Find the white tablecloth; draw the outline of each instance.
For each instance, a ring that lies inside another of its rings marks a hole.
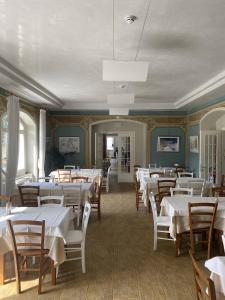
[[[73,177],[80,176],[84,176],[92,178],[96,178],[97,177],[102,176],[102,169],[79,169],[81,170],[75,169],[71,169],[71,176]],[[58,171],[56,170],[54,171],[53,171],[48,175],[50,176],[54,176],[57,180],[58,176]]]
[[[211,271],[211,275],[210,277],[213,281],[215,285],[216,295],[217,293],[217,299],[225,299],[225,257],[219,256],[213,258],[208,260],[205,262],[205,266]]]
[[[188,202],[215,202],[217,198],[213,197],[205,197],[195,196],[191,197],[185,196],[180,196],[179,195],[172,197],[163,197],[161,204],[161,210],[160,214],[163,216],[171,216],[171,222],[169,230],[171,237],[176,238],[176,234],[184,232],[189,230],[189,221]],[[215,223],[214,227],[223,231],[225,231],[225,197],[220,197],[219,199]]]
[[[186,178],[188,177],[182,178],[167,177],[155,178],[151,178],[148,176],[142,176],[140,179],[140,190],[143,194],[143,200],[145,204],[146,205],[147,205],[148,197],[149,192],[157,193],[158,189],[158,181],[161,180],[175,180],[176,178],[176,184],[177,186],[180,185],[182,186],[182,184],[188,183],[189,180],[194,180],[194,179],[198,180],[200,178]],[[205,191],[207,191],[212,187],[212,183],[208,182],[206,182]]]
[[[57,265],[65,261],[64,243],[66,235],[69,229],[71,221],[74,217],[73,213],[72,208],[60,207],[51,207],[51,209],[47,209],[46,207],[20,207],[12,209],[12,215],[5,215],[5,208],[0,208],[0,253],[1,255],[8,252],[8,251],[12,250],[11,239],[7,227],[7,219],[16,220],[31,220],[40,221],[45,220],[45,248],[49,249],[49,255],[54,261],[56,265]]]
[[[84,204],[88,199],[88,197],[90,197],[93,195],[94,191],[94,184],[93,182],[75,183],[63,183],[45,182],[34,182],[30,183],[27,183],[23,185],[26,186],[39,186],[40,188],[40,194],[41,196],[56,195],[62,195],[63,193],[62,187],[65,186],[81,186],[81,202]]]

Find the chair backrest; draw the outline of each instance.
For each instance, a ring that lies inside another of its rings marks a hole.
[[[55,177],[53,176],[46,176],[44,177],[38,177],[38,182],[54,182],[55,181]]]
[[[75,165],[64,165],[64,169],[75,169]]]
[[[164,173],[162,172],[151,172],[149,173],[151,178],[155,178],[164,177]]]
[[[225,186],[222,186],[218,187],[213,187],[212,190],[212,196],[217,197],[224,197],[225,195]]]
[[[42,206],[55,207],[63,207],[64,205],[64,196],[38,196],[37,201],[38,199],[38,206]]]
[[[12,242],[13,247],[14,259],[18,259],[18,254],[24,250],[26,250],[31,249],[37,251],[35,252],[40,251],[40,255],[42,259],[44,254],[43,249],[44,251],[44,247],[45,225],[45,221],[23,220],[8,220],[7,223],[8,223],[9,231],[11,236]]]
[[[170,188],[171,197],[172,196],[179,195],[192,196],[193,194],[193,188],[182,188],[176,187],[174,188]]]
[[[82,229],[83,239],[85,242],[85,239],[87,228],[88,223],[90,214],[91,212],[91,204],[87,201],[86,200],[83,213],[82,222]]]
[[[200,299],[216,300],[216,295],[214,282],[207,276],[204,271],[200,269],[191,251],[189,251],[190,256],[191,258],[193,271],[194,275],[196,290],[197,295],[197,299],[202,300]]]
[[[213,203],[206,202],[206,203],[201,202],[199,203],[188,203],[189,215],[190,234],[191,248],[193,254],[195,251],[195,239],[194,235],[196,230],[204,228],[204,229],[208,229],[208,240],[206,241],[198,241],[198,243],[208,243],[208,256],[207,254],[208,259],[211,258],[211,248],[212,234],[214,226],[216,212],[217,210],[218,203],[217,201]]]
[[[152,211],[154,224],[156,223],[156,220],[158,216],[157,210],[157,206],[154,194],[152,193],[154,192],[150,192],[149,199]]]
[[[71,169],[58,169],[58,182],[71,182]]]
[[[181,166],[175,166],[174,164],[175,168],[175,172],[178,176],[179,171],[181,174],[181,172],[185,172],[185,167]]]
[[[79,183],[88,182],[88,178],[89,180],[88,176],[73,176],[71,179],[72,182],[77,183],[75,182]]]
[[[81,201],[81,185],[68,185],[70,186],[63,185],[62,187],[64,198],[64,202],[65,206],[75,205],[79,205]]]
[[[40,189],[39,186],[35,186],[29,185],[31,186],[18,186],[22,206],[34,207],[38,206],[37,197],[38,197],[40,193]]]
[[[173,179],[169,180],[167,179],[163,180],[159,179],[161,180],[158,180],[158,193],[159,201],[161,201],[163,197],[168,196],[170,196],[170,188],[175,188],[176,186],[176,180],[171,180]]]
[[[178,172],[178,176],[179,178],[184,177],[189,177],[193,178],[193,172]]]
[[[222,235],[222,239],[224,250],[225,252],[225,235]]]
[[[150,163],[149,165],[149,169],[155,169],[156,167],[156,163]]]

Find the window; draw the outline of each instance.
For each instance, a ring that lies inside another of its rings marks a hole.
[[[19,139],[19,151],[18,162],[18,166],[17,170],[18,174],[24,174],[25,172],[25,131],[24,126],[22,120],[20,120],[20,124]]]
[[[113,143],[114,145],[114,138],[110,136],[107,136],[107,150],[114,150]]]
[[[37,155],[36,134],[36,129],[35,124],[28,114],[24,113],[25,112],[20,112],[19,136],[19,147],[18,160],[17,175],[20,176],[26,173],[30,173],[34,174],[37,167],[37,158],[36,160]],[[4,114],[1,120],[1,157],[2,167],[3,171],[6,171],[7,163],[7,158],[8,136],[8,121],[7,114]],[[29,156],[26,155],[28,149],[32,149]]]

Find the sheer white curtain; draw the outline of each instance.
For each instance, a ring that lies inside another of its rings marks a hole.
[[[7,99],[7,104],[8,126],[8,136],[7,155],[6,176],[6,195],[10,195],[13,191],[15,184],[15,180],[17,172],[18,159],[19,145],[19,98],[15,96],[9,96]]]
[[[42,109],[40,111],[40,116],[39,121],[40,119],[39,126],[39,177],[43,177],[45,176],[45,172],[44,168],[45,164],[45,159],[46,141],[46,111]]]

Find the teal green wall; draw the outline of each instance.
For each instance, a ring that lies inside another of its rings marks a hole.
[[[197,178],[199,175],[199,153],[194,153],[190,152],[190,148],[189,146],[188,153],[188,157],[187,164],[191,172],[192,170]],[[196,136],[200,137],[200,128],[199,123],[198,125],[194,125],[188,128],[187,133],[187,138],[189,141],[190,136]],[[199,140],[200,142],[200,139]]]
[[[158,127],[153,129],[151,137],[151,144],[150,148],[151,154],[150,161],[157,164],[157,166],[173,166],[175,162],[181,165],[185,165],[185,136],[184,131],[182,128],[176,127]],[[161,137],[180,137],[179,141],[180,147],[179,152],[157,152],[157,146],[158,136]]]
[[[54,138],[55,136],[54,144],[56,147],[57,148],[58,148],[59,142],[59,137],[80,137],[80,152],[70,156],[65,156],[65,164],[75,164],[76,166],[79,165],[80,167],[84,166],[85,162],[85,135],[84,131],[81,127],[77,126],[61,126],[56,128]]]

